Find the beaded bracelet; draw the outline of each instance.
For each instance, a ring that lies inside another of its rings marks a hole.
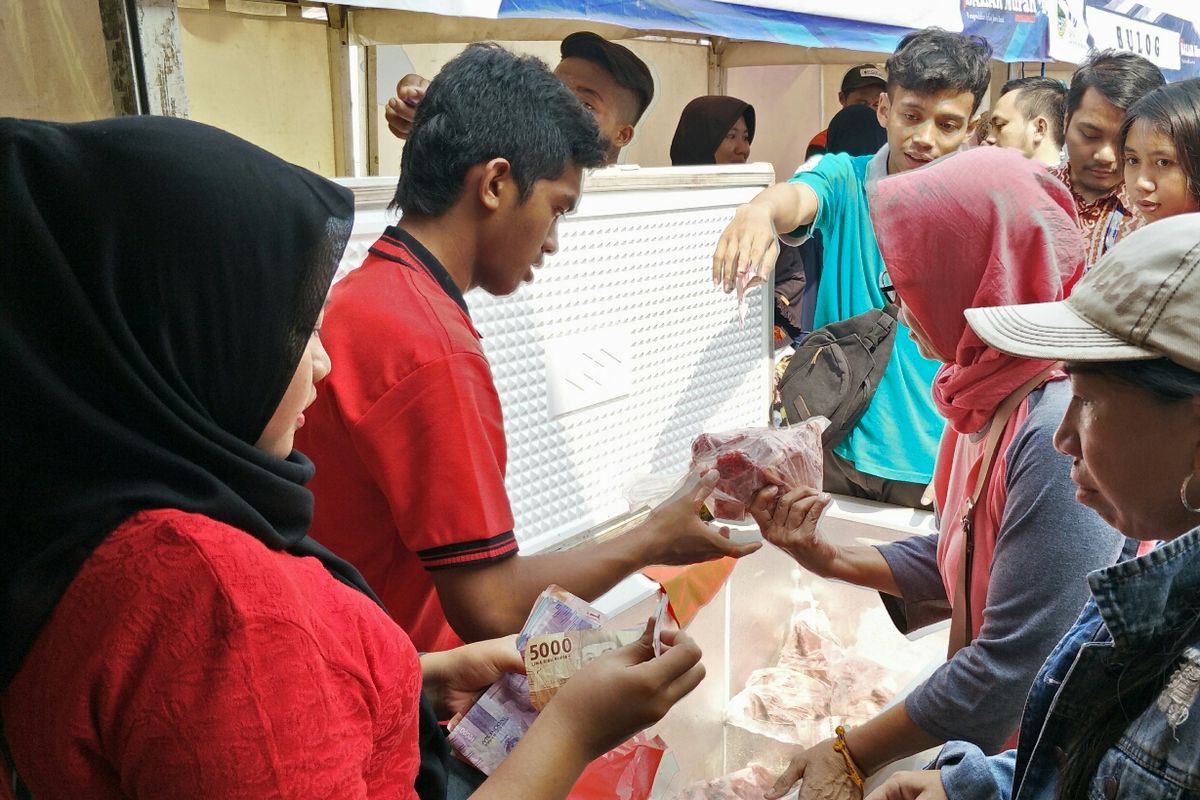
[[[865,781],[862,774],[853,760],[845,737],[845,727],[840,725],[835,729],[836,739],[832,744],[833,749],[841,755],[845,763],[847,773],[852,782],[860,791],[863,789]]]

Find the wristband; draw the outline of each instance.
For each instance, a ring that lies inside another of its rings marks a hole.
[[[861,791],[865,782],[864,777],[852,758],[845,736],[845,727],[840,725],[835,730],[836,738],[832,745],[833,749],[841,755],[844,761],[847,774],[855,786]]]

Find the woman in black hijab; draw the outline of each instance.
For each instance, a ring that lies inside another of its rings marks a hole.
[[[828,127],[827,152],[832,153],[844,152],[854,156],[875,154],[887,141],[886,129],[879,124],[876,110],[868,106],[857,104],[844,107],[832,119]]]
[[[693,99],[684,108],[670,147],[670,155],[673,166],[746,163],[755,132],[755,112],[752,106],[736,98],[727,96],[704,96]]]
[[[313,503],[305,484],[314,467],[290,442],[329,364],[317,334],[323,302],[350,231],[353,207],[350,192],[224,132],[180,119],[137,117],[74,125],[0,119],[0,365],[10,380],[1,393],[3,557],[0,561],[0,726],[5,784],[36,797],[446,797],[446,747],[435,721],[461,711],[503,671],[521,668],[510,641],[498,640],[418,658],[406,636],[384,613],[356,570],[306,536]],[[657,718],[698,680],[698,650],[683,637],[676,648],[651,663],[648,640],[593,663],[565,688],[477,796],[562,797],[586,761]],[[614,711],[611,695],[632,700]]]

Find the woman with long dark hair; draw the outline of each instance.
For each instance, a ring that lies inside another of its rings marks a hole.
[[[1088,798],[1181,800],[1200,797],[1200,326],[1200,214],[1185,214],[1148,226],[1120,242],[1094,267],[1065,302],[1005,306],[967,311],[968,322],[988,345],[1021,358],[1064,360],[1071,382],[1072,399],[1055,437],[1056,446],[1071,459],[1077,498],[1127,536],[1145,542],[1164,542],[1143,556],[1091,573],[1087,580],[1091,595],[1078,619],[1044,664],[1026,701],[1018,748],[991,758],[965,742],[947,744],[931,771],[899,773],[868,800],[941,800],[948,798],[1040,800]]]
[[[167,117],[130,117],[75,125],[0,119],[0,366],[10,380],[0,396],[2,518],[0,572],[0,798],[411,798],[446,800],[452,762],[436,720],[452,718],[503,673],[522,669],[512,640],[494,640],[420,657],[354,568],[310,538],[312,463],[291,445],[330,363],[318,335],[325,298],[352,227],[351,192],[217,129]],[[563,798],[587,762],[661,715],[702,678],[699,650],[682,634],[666,654],[656,659],[649,638],[592,663],[563,688],[476,797]]]
[[[1127,111],[1118,136],[1124,165],[1124,178],[1126,189],[1142,215],[1151,223],[1178,214],[1200,211],[1200,77],[1161,86],[1135,102]]]

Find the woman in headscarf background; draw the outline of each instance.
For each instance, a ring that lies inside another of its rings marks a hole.
[[[869,106],[861,105],[850,105],[840,110],[832,119],[828,127],[827,152],[831,153],[844,152],[854,156],[875,154],[887,141],[886,129],[879,124],[877,112]]]
[[[769,515],[770,496],[755,511],[765,536],[814,573],[878,590],[896,626],[905,633],[951,618],[949,659],[901,702],[867,722],[796,756],[774,788],[776,798],[802,778],[800,797],[861,797],[853,776],[872,774],[890,762],[951,740],[969,740],[988,753],[998,752],[1014,739],[1023,699],[1044,659],[1073,621],[1086,596],[1085,574],[1116,562],[1125,539],[1074,499],[1069,460],[1056,452],[1052,436],[1070,400],[1070,387],[1053,362],[1016,359],[987,346],[965,325],[965,308],[1061,300],[1084,272],[1084,241],[1075,223],[1071,195],[1042,165],[1006,148],[980,148],[941,159],[926,168],[883,179],[870,190],[872,219],[886,268],[883,289],[925,355],[943,362],[933,386],[935,402],[948,421],[933,476],[940,533],[881,546],[835,546],[819,533],[817,520],[830,498],[805,489],[785,495]]]
[[[670,148],[672,166],[683,166],[713,164],[742,164],[748,161],[756,126],[754,107],[738,98],[727,96],[703,96],[694,99],[687,104],[681,114]]]
[[[0,119],[0,297],[0,367],[13,379],[0,397],[3,458],[0,589],[2,796],[117,798],[400,797],[445,800],[449,757],[436,721],[463,712],[500,673],[522,669],[511,638],[419,657],[407,637],[387,616],[356,570],[309,538],[312,463],[292,448],[292,439],[330,364],[318,336],[324,299],[351,230],[351,192],[215,128],[163,117],[130,117],[76,125]],[[702,677],[698,648],[682,635],[666,655],[654,659],[649,638],[592,664],[567,684],[476,796],[562,798],[586,763],[663,713]]]
[[[1200,796],[1200,326],[1200,214],[1190,213],[1157,222],[1124,238],[1094,266],[1067,301],[967,310],[967,322],[990,347],[1025,358],[1066,361],[1073,396],[1054,441],[1071,460],[1078,499],[1126,535],[1144,543],[1166,542],[1146,554],[1088,575],[1090,594],[1079,618],[1043,666],[1026,700],[1018,748],[990,758],[971,743],[953,742],[944,747],[931,771],[900,773],[871,795],[870,800],[944,800],[948,797],[1029,800],[1091,798],[1180,800]]]

